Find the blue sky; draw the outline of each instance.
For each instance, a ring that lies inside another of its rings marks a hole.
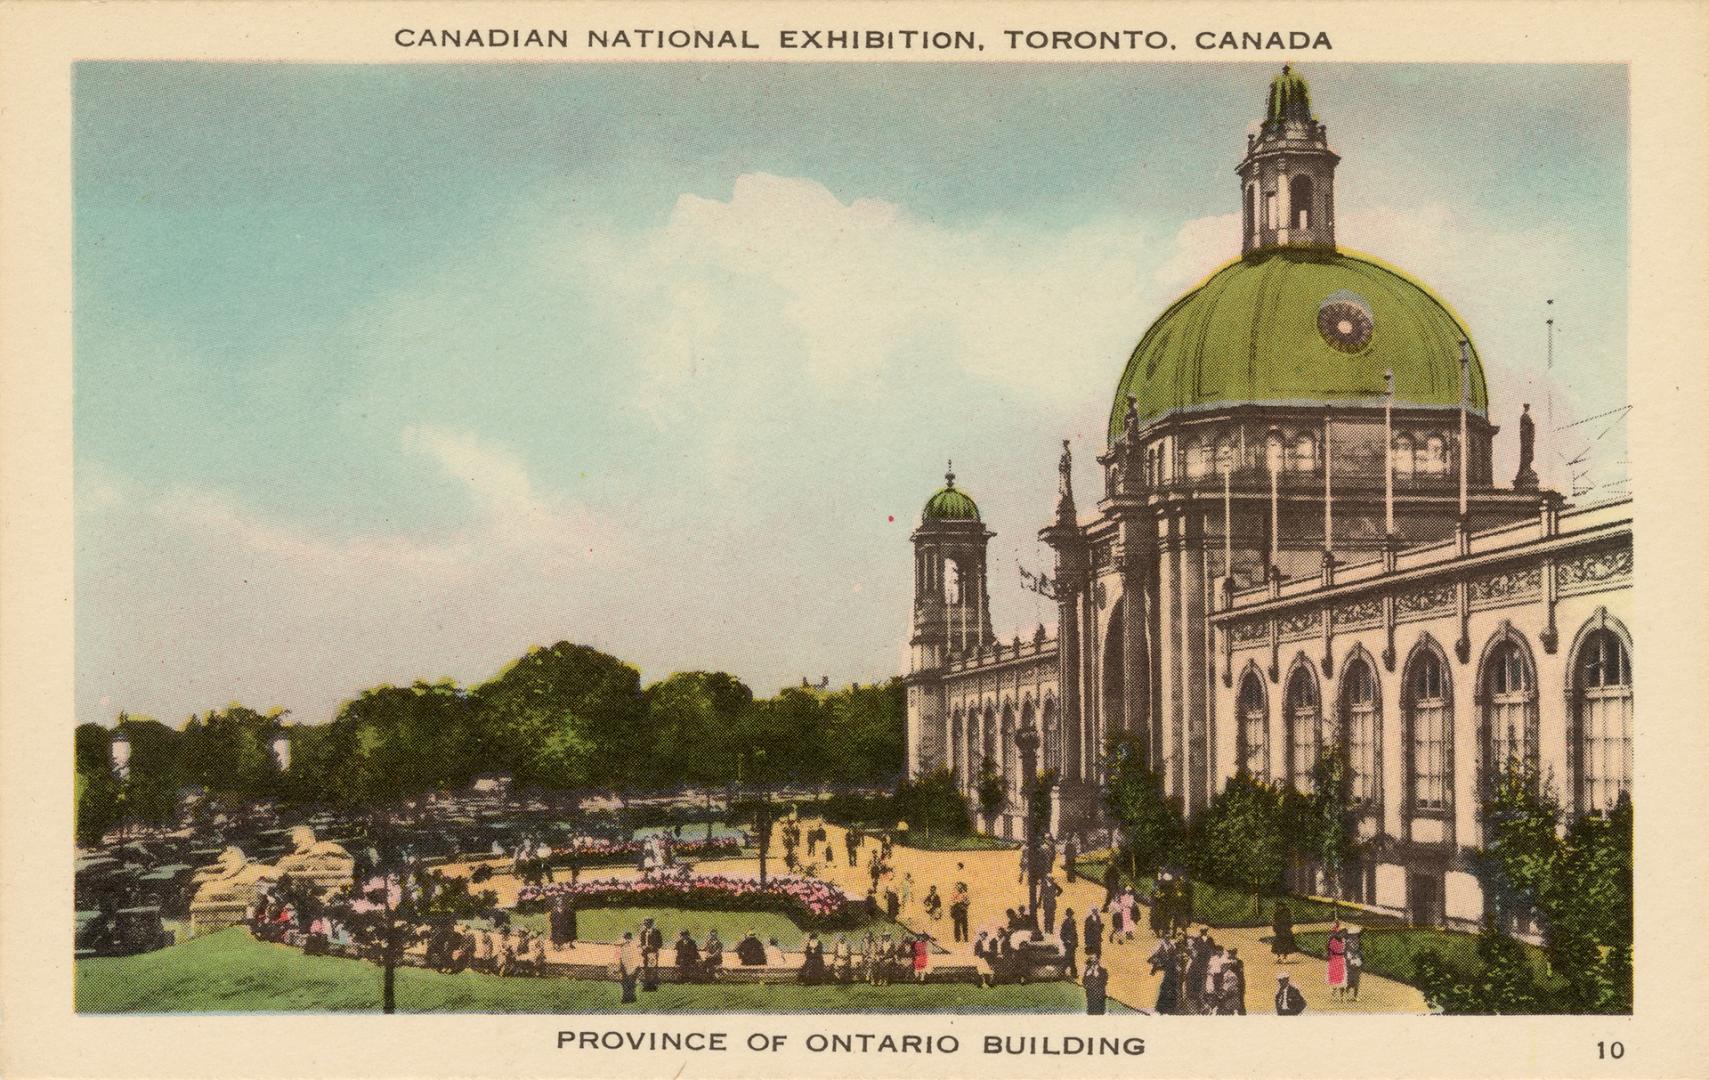
[[[1050,510],[1057,440],[1069,436],[1089,466],[1126,352],[1164,305],[1238,250],[1234,169],[1272,70],[1260,65],[691,65],[367,66],[82,64],[75,75],[76,443],[78,478],[78,720],[108,720],[121,707],[171,720],[237,699],[319,721],[360,687],[422,676],[479,680],[530,645],[568,638],[605,646],[656,677],[678,668],[726,668],[765,692],[806,675],[870,681],[899,670],[912,583],[907,531],[950,457],[993,528],[993,616],[1005,636],[1051,615],[1019,588],[1014,563],[1045,564],[1033,536]],[[1496,420],[1512,434],[1520,400],[1541,402],[1543,299],[1557,300],[1557,419],[1624,404],[1627,108],[1623,67],[1325,65],[1303,70],[1337,152],[1340,241],[1405,267],[1444,294],[1467,320],[1488,366]],[[1624,475],[1624,441],[1618,429],[1594,448],[1595,483]]]

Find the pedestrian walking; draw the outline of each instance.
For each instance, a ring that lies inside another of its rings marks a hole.
[[[1171,1015],[1177,1012],[1180,1006],[1180,968],[1176,945],[1173,939],[1165,938],[1159,942],[1148,960],[1151,975],[1155,975],[1161,972],[1162,976],[1154,1007],[1155,1012],[1160,1015]]]
[[[1275,905],[1273,911],[1271,950],[1279,963],[1285,963],[1298,948],[1294,933],[1291,912],[1285,902],[1278,900]]]
[[[1106,1008],[1108,973],[1095,958],[1089,958],[1081,982],[1086,998],[1086,1007],[1087,1015],[1105,1015]]]
[[[1097,908],[1093,907],[1084,920],[1082,942],[1089,963],[1094,956],[1101,957],[1103,941],[1103,923]]]
[[[621,987],[621,1004],[632,1004],[636,1002],[636,985],[643,963],[640,950],[634,939],[634,932],[625,931],[618,955],[618,970]]]
[[[1339,999],[1345,995],[1347,983],[1346,934],[1337,920],[1332,926],[1326,942],[1326,979],[1332,999]]]
[[[1079,928],[1072,908],[1067,908],[1060,926],[1059,935],[1063,950],[1063,975],[1070,978],[1076,977],[1076,953],[1079,942]]]
[[[643,962],[642,989],[649,992],[656,991],[659,985],[658,967],[663,945],[662,931],[656,926],[653,918],[647,916],[643,921],[639,944]]]
[[[1362,972],[1362,928],[1357,926],[1348,926],[1345,943],[1346,979],[1346,993],[1356,1002],[1359,998],[1359,991]]]
[[[1227,951],[1227,955],[1222,974],[1222,987],[1225,1013],[1235,1015],[1246,1015],[1246,984],[1243,961],[1239,958],[1237,947],[1230,947]]]
[[[1278,986],[1274,1001],[1276,1015],[1284,1016],[1298,1015],[1306,1010],[1306,1002],[1300,990],[1291,983],[1288,972],[1276,972]]]

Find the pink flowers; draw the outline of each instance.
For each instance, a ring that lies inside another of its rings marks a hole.
[[[569,845],[552,849],[551,856],[554,862],[562,862],[568,858],[572,850],[583,859],[604,860],[639,859],[646,849],[642,840],[615,841],[590,837],[575,837]],[[713,839],[685,839],[672,842],[671,849],[678,858],[739,857],[747,837],[724,836]]]
[[[622,880],[607,879],[524,887],[518,894],[518,906],[567,896],[590,905],[626,904],[737,909],[797,908],[816,920],[834,918],[842,914],[850,899],[839,889],[821,880],[796,877],[772,877],[763,886],[757,879],[708,875],[700,876],[668,876]]]

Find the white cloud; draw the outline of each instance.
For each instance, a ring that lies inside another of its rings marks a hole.
[[[102,711],[115,700],[125,707],[156,710],[168,719],[224,700],[290,705],[310,720],[326,718],[339,698],[371,684],[449,673],[467,679],[480,679],[531,644],[554,641],[574,627],[580,639],[598,641],[610,606],[602,582],[633,570],[633,544],[623,541],[620,529],[577,504],[542,494],[515,453],[466,433],[420,427],[402,433],[401,449],[426,455],[470,495],[474,512],[459,526],[428,537],[399,532],[339,537],[256,511],[222,492],[181,488],[141,497],[113,476],[100,478],[97,500],[81,506],[80,625],[101,627],[80,640],[80,697]]]
[[[916,218],[896,204],[868,198],[844,203],[817,181],[750,173],[735,179],[729,200],[681,196],[667,222],[643,238],[608,237],[583,249],[609,287],[603,301],[620,312],[642,312],[635,344],[651,377],[643,388],[646,404],[666,419],[681,415],[680,399],[744,395],[752,386],[804,374],[812,391],[855,394],[872,389],[872,378],[894,364],[947,363],[1018,393],[1060,402],[1079,397],[1088,382],[1102,378],[1112,352],[1127,347],[1144,289],[1141,230],[1132,221],[1108,220],[1069,230],[1025,229],[997,223],[955,228]]]

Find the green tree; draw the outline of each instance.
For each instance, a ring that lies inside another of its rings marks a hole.
[[[563,789],[586,785],[619,788],[644,784],[654,763],[636,750],[652,742],[645,728],[639,671],[619,659],[586,646],[560,642],[548,647],[532,649],[474,692],[478,708],[468,749],[475,773],[498,770],[510,773],[519,785]]]
[[[159,825],[172,823],[176,819],[179,790],[190,780],[184,760],[187,748],[185,737],[157,720],[121,713],[114,729],[115,735],[123,734],[130,744],[128,764],[122,779],[124,816],[127,821]]]
[[[384,805],[431,790],[464,787],[474,777],[474,760],[469,748],[473,705],[467,694],[447,679],[434,683],[419,682],[407,687],[382,686],[370,689],[343,705],[334,719],[330,750],[346,755],[341,762],[325,763],[317,756],[306,764],[312,769],[328,763],[341,773],[333,787],[356,805]],[[542,746],[542,758],[551,753]]]
[[[1148,767],[1142,743],[1132,735],[1121,735],[1111,739],[1106,749],[1105,764],[1106,782],[1104,796],[1106,809],[1121,831],[1120,858],[1131,880],[1154,873],[1182,854],[1185,827],[1178,809],[1165,795],[1161,778]]]
[[[1414,960],[1414,979],[1430,1005],[1452,1015],[1498,1014],[1521,1015],[1555,1011],[1539,988],[1534,972],[1521,944],[1499,930],[1493,919],[1488,919],[1479,935],[1476,966],[1469,969],[1450,964],[1437,949],[1424,950]]]
[[[1189,846],[1189,866],[1195,877],[1259,896],[1274,896],[1283,891],[1290,850],[1280,790],[1243,772],[1233,776],[1193,822]]]
[[[824,777],[852,784],[889,786],[903,776],[906,750],[906,688],[899,678],[868,686],[853,686],[824,695],[825,731],[823,739]]]
[[[78,844],[89,847],[99,844],[105,833],[123,820],[122,789],[111,765],[111,732],[101,724],[86,723],[76,727],[74,737],[74,774],[76,778],[75,835]]]
[[[1482,807],[1486,844],[1482,857],[1484,883],[1497,911],[1509,915],[1532,909],[1540,918],[1551,969],[1564,984],[1551,1008],[1570,1013],[1622,1013],[1631,1011],[1632,901],[1632,804],[1626,797],[1607,815],[1582,815],[1562,832],[1563,810],[1550,785],[1534,771],[1510,762],[1488,785]]]
[[[1352,799],[1352,780],[1350,764],[1345,748],[1338,744],[1330,744],[1321,751],[1311,770],[1312,790],[1305,798],[1303,821],[1305,835],[1301,839],[1301,854],[1315,859],[1324,869],[1333,896],[1341,897],[1343,869],[1357,858],[1359,847],[1356,808]]]
[[[966,794],[960,790],[958,778],[950,769],[938,769],[915,780],[903,780],[898,784],[893,801],[894,815],[897,819],[908,822],[910,829],[942,836],[963,836],[971,831],[971,812]]]
[[[777,782],[788,756],[773,757],[779,735],[763,722],[765,710],[755,710],[752,691],[736,677],[720,672],[675,673],[645,691],[647,722],[653,749],[652,786],[683,785],[707,787],[729,781],[744,754],[752,763],[762,751],[767,764],[764,782]],[[749,775],[748,783],[762,782],[761,776]]]
[[[271,749],[272,738],[279,729],[283,710],[265,714],[235,703],[222,710],[212,710],[203,717],[191,716],[182,732],[184,778],[203,787],[211,796],[232,796],[245,799],[267,798],[278,792],[278,775]]]
[[[773,775],[793,782],[806,783],[822,780],[827,774],[826,728],[830,712],[823,694],[807,689],[785,688],[772,698],[755,700],[739,721],[739,733],[731,739],[750,749],[764,749]]]

